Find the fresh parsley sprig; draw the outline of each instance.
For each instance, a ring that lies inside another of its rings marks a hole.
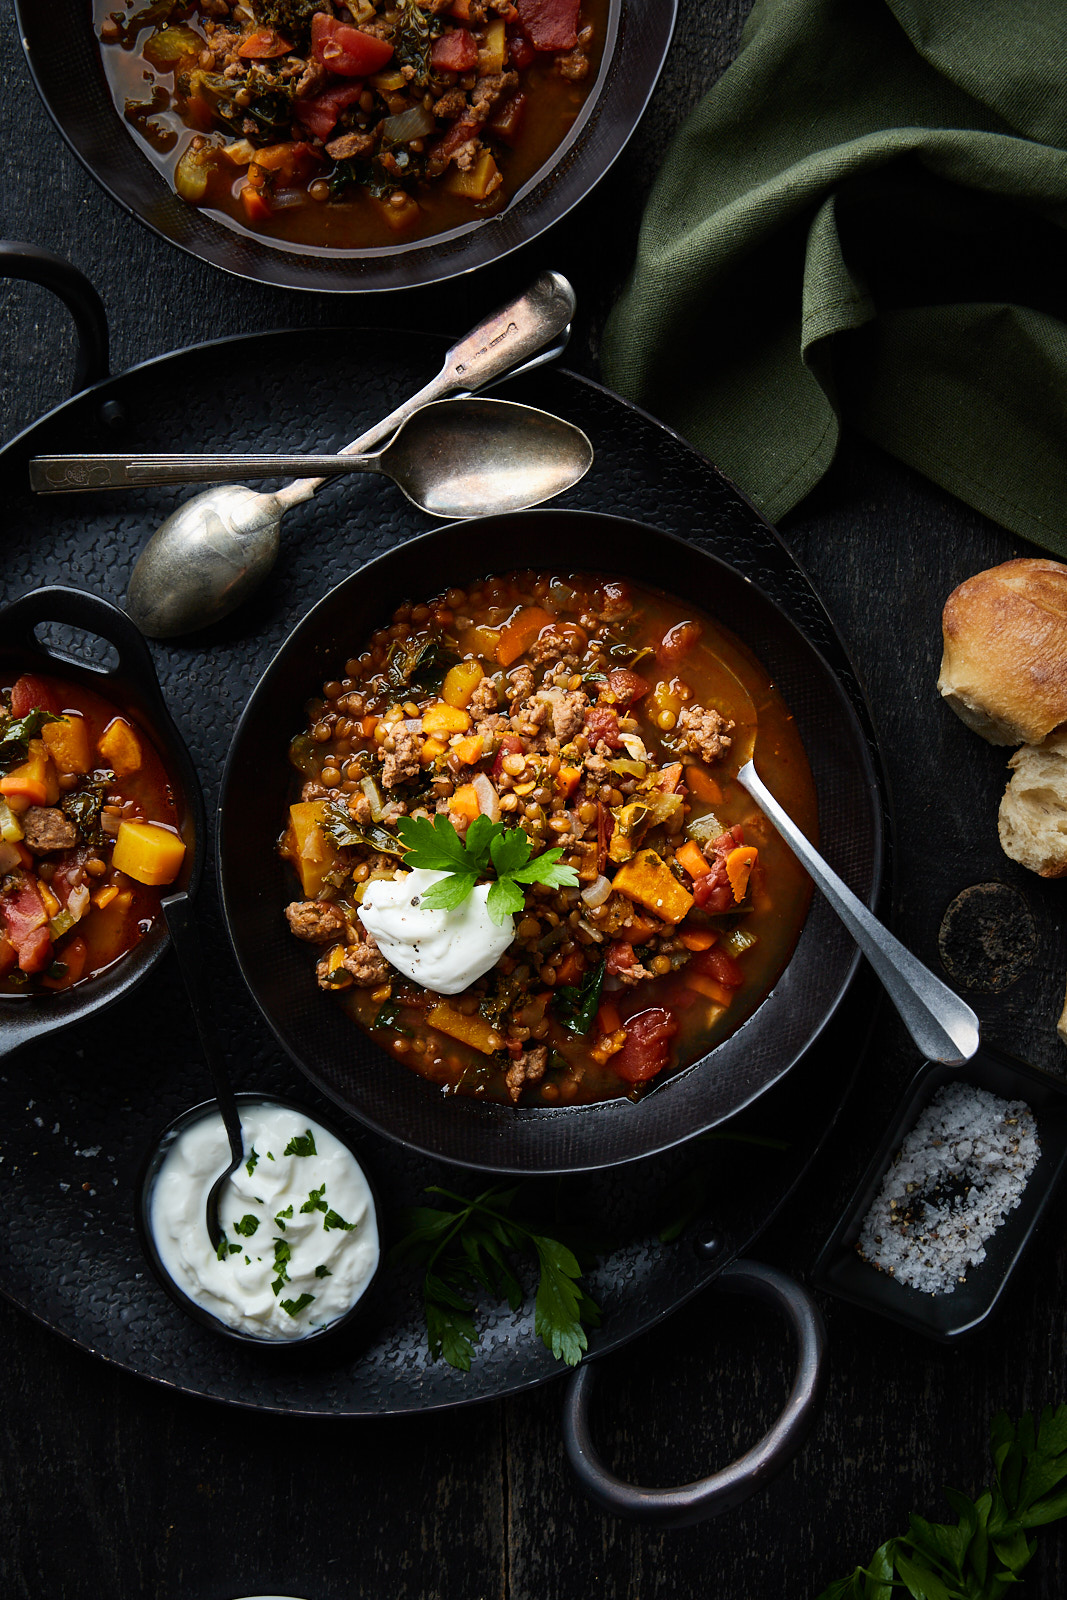
[[[434,819],[401,817],[396,830],[406,850],[404,866],[444,872],[451,876],[433,885],[422,897],[422,903],[431,909],[453,910],[467,898],[480,878],[495,874],[487,900],[488,915],[499,925],[510,915],[521,912],[526,904],[522,886],[539,882],[554,887],[571,887],[579,882],[574,868],[560,864],[562,848],[554,847],[532,857],[531,841],[522,827],[494,823],[482,814],[472,821],[462,841],[447,816],[439,813]]]
[[[1044,1408],[1038,1421],[1027,1413],[1014,1425],[1004,1412],[996,1415],[990,1428],[995,1483],[975,1500],[948,1487],[944,1492],[958,1520],[955,1524],[936,1524],[913,1514],[907,1534],[889,1539],[876,1550],[868,1565],[827,1587],[817,1600],[889,1600],[895,1592],[908,1594],[916,1600],[1003,1600],[1036,1552],[1036,1542],[1028,1537],[1029,1531],[1067,1516],[1067,1405]]]
[[[481,1288],[506,1301],[514,1312],[521,1306],[525,1295],[509,1258],[534,1253],[540,1275],[535,1298],[535,1331],[556,1358],[574,1367],[587,1349],[585,1326],[599,1326],[599,1308],[580,1285],[584,1265],[563,1241],[518,1220],[511,1212],[519,1188],[493,1187],[470,1199],[434,1185],[425,1192],[440,1197],[441,1206],[410,1208],[404,1215],[405,1234],[391,1251],[392,1259],[424,1266],[423,1292],[428,1348],[432,1360],[441,1358],[458,1370],[469,1371],[478,1334],[471,1297]]]

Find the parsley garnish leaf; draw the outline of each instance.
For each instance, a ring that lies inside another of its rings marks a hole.
[[[291,1139],[283,1152],[284,1156],[310,1157],[317,1154],[313,1133],[309,1127],[303,1135],[296,1135]]]
[[[246,1237],[253,1237],[259,1226],[259,1219],[253,1214],[249,1213],[233,1224],[234,1232]]]
[[[407,1231],[392,1252],[392,1257],[424,1266],[423,1296],[429,1354],[467,1372],[478,1336],[472,1297],[481,1289],[506,1300],[514,1312],[524,1300],[523,1288],[511,1264],[511,1258],[535,1256],[539,1270],[534,1323],[536,1333],[557,1358],[572,1366],[579,1362],[587,1347],[585,1327],[599,1324],[599,1310],[581,1286],[583,1265],[574,1250],[555,1235],[516,1218],[512,1210],[519,1189],[493,1187],[470,1199],[435,1186],[427,1192],[441,1198],[442,1206],[413,1208],[404,1214]]]
[[[315,1296],[307,1292],[303,1292],[296,1300],[280,1300],[281,1306],[291,1317],[295,1317],[308,1305],[314,1301]]]
[[[487,901],[490,917],[499,925],[526,904],[519,884],[543,883],[553,887],[575,886],[579,880],[574,869],[561,864],[562,847],[554,847],[531,858],[532,844],[523,828],[494,823],[482,814],[472,821],[462,841],[450,820],[442,812],[433,819],[400,817],[396,831],[407,850],[403,865],[413,868],[443,872],[450,875],[431,886],[421,898],[427,909],[453,910],[468,897],[479,878],[495,871],[496,878]]]
[[[339,1229],[350,1232],[356,1225],[345,1220],[335,1211],[331,1208],[326,1211],[323,1221],[323,1230]]]
[[[300,1207],[301,1214],[313,1213],[317,1211],[325,1212],[329,1209],[323,1197],[326,1188],[325,1181],[319,1189],[310,1191],[307,1199]]]
[[[258,1154],[253,1145],[248,1159],[245,1164],[248,1175],[252,1175],[259,1160]]]

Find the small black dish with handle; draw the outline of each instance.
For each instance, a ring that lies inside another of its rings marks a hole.
[[[992,1314],[1045,1213],[1067,1163],[1067,1084],[986,1044],[971,1061],[959,1065],[927,1064],[913,1079],[859,1185],[813,1268],[812,1285],[859,1307],[887,1317],[917,1333],[948,1344],[977,1329]],[[929,1294],[899,1281],[863,1259],[855,1248],[865,1217],[898,1150],[937,1090],[949,1083],[967,1083],[1007,1100],[1024,1100],[1034,1113],[1041,1153],[1017,1204],[987,1242],[985,1260],[966,1272],[966,1281],[957,1284],[951,1293]]]
[[[56,585],[34,590],[0,608],[0,664],[13,671],[36,670],[83,683],[132,716],[157,748],[176,789],[175,799],[187,848],[181,871],[170,892],[192,897],[202,874],[205,821],[199,782],[191,758],[162,696],[150,651],[142,635],[122,610],[103,598],[75,588]],[[122,998],[152,971],[168,947],[168,932],[163,916],[157,917],[135,947],[105,970],[61,992],[0,998],[0,1057],[49,1031],[66,1027]],[[111,648],[103,665],[99,660],[101,640]],[[43,629],[64,642],[46,642]],[[80,635],[82,651],[73,652]]]

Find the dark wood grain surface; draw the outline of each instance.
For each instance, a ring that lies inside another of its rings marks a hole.
[[[987,1478],[989,1417],[1065,1399],[1063,1201],[1060,1196],[994,1321],[949,1351],[826,1299],[831,1358],[825,1402],[806,1451],[775,1483],[728,1517],[685,1532],[659,1532],[600,1515],[577,1494],[562,1453],[559,1386],[426,1419],[303,1423],[228,1410],[133,1378],[77,1351],[0,1300],[4,1360],[0,1593],[74,1600],[212,1600],[257,1593],[401,1600],[586,1600],[586,1596],[735,1600],[812,1596],[904,1526],[910,1509],[941,1517],[943,1483],[974,1492]],[[1058,1074],[1067,1060],[1055,1033],[1067,956],[1060,887],[1041,882],[1002,857],[995,830],[1006,755],[974,738],[939,704],[935,691],[943,598],[963,576],[1028,548],[867,447],[848,439],[829,478],[782,530],[827,601],[864,679],[884,743],[894,802],[898,866],[895,928],[926,962],[938,967],[938,931],[948,903],[973,884],[1010,888],[1037,924],[1037,957],[1007,990],[969,989],[987,1038]],[[729,61],[747,5],[741,0],[686,0],[662,84],[633,143],[599,190],[551,234],[511,259],[461,282],[395,297],[300,296],[231,280],[173,251],[106,199],[61,141],[35,97],[7,6],[0,15],[3,143],[2,235],[32,240],[69,258],[97,284],[111,317],[114,370],[203,338],[280,326],[376,323],[459,332],[544,265],[565,270],[579,290],[580,315],[568,362],[595,376],[597,332],[630,260],[641,204],[674,126]],[[605,1457],[621,1474],[652,1483],[679,1482],[725,1463],[762,1433],[785,1397],[793,1360],[774,1316],[709,1290],[658,1330],[606,1361],[596,1428]],[[919,1059],[888,1009],[837,1132],[787,1216],[761,1242],[763,1258],[805,1276]],[[0,427],[7,438],[66,395],[73,347],[66,315],[43,290],[3,284],[0,288]],[[1051,1528],[1027,1577],[1029,1594],[1051,1600],[1065,1591],[1067,1540]]]

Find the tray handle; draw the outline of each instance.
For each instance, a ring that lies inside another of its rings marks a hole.
[[[37,283],[47,288],[65,303],[72,315],[78,340],[72,388],[73,395],[109,376],[109,332],[104,305],[93,285],[77,268],[59,256],[28,242],[0,240],[0,277],[20,279]]]
[[[596,1370],[595,1363],[582,1364],[570,1379],[564,1403],[563,1434],[568,1460],[586,1494],[604,1511],[666,1527],[685,1527],[736,1507],[787,1465],[801,1447],[813,1421],[821,1393],[826,1353],[825,1329],[819,1309],[805,1287],[779,1270],[754,1261],[738,1260],[726,1267],[715,1280],[716,1286],[730,1293],[746,1294],[773,1305],[785,1315],[797,1342],[798,1358],[793,1385],[784,1408],[767,1434],[750,1450],[721,1471],[687,1484],[664,1488],[639,1487],[615,1476],[603,1466],[593,1446],[588,1417]]]

